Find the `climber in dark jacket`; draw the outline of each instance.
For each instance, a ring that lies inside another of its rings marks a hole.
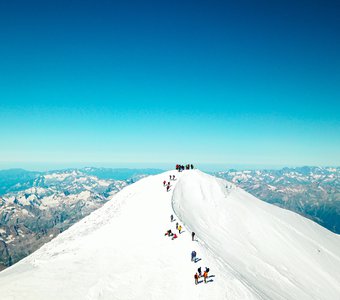
[[[192,241],[196,240],[194,238],[195,236],[195,232],[192,232]]]
[[[191,261],[194,261],[196,257],[196,253],[197,252],[193,251],[191,253]]]

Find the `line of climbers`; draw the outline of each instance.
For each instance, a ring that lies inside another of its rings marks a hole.
[[[195,282],[196,285],[200,283],[199,281],[198,281],[200,277],[203,277],[204,281],[204,283],[207,283],[207,278],[209,278],[208,274],[210,270],[207,266],[204,271],[202,275],[202,271],[201,268],[200,266],[194,276]],[[175,181],[175,175],[169,175],[170,180],[168,183],[165,179],[163,182],[163,186],[167,188],[167,193],[169,191],[171,186],[170,181]],[[166,231],[165,236],[171,237],[172,241],[178,238],[178,236],[175,232],[174,234],[171,229],[170,229]],[[202,259],[196,258],[197,254],[195,250],[194,249],[191,253],[191,262],[192,260],[195,264],[196,263]],[[178,235],[182,233],[182,227],[177,221],[176,224],[176,230],[178,231]],[[176,171],[177,169],[180,173],[183,169],[184,171],[184,166],[180,165],[176,165]],[[185,168],[188,170],[194,168],[192,164],[191,165],[187,164]],[[191,235],[192,241],[196,241],[195,238],[195,232],[192,232]],[[175,221],[173,214],[172,216],[171,214],[170,219],[171,223]],[[213,277],[215,275],[213,275],[209,277]]]
[[[196,285],[200,283],[198,280],[201,277],[203,277],[204,281],[204,283],[207,283],[208,274],[210,270],[207,266],[204,271],[202,275],[201,267],[200,266],[197,270],[197,271],[194,276],[195,282]],[[197,258],[197,254],[195,250],[194,249],[191,253],[191,262],[192,260],[195,264],[196,263],[202,259]],[[172,240],[177,239],[178,237],[176,233],[172,233],[171,229],[170,229],[165,233],[165,237],[166,236],[172,237]],[[177,221],[176,223],[176,230],[178,230],[178,233],[181,234],[182,232],[182,227]],[[192,235],[192,241],[196,241],[195,238],[195,232],[192,232],[191,237]],[[173,222],[175,221],[174,217],[172,214],[170,217],[170,221]]]
[[[171,229],[169,229],[165,234],[165,236],[173,237],[172,238],[173,241],[175,239],[179,237],[177,235],[176,233],[172,233]],[[182,227],[177,221],[176,223],[176,230],[178,230],[178,233],[181,234],[182,232]],[[174,222],[175,220],[173,215],[171,215],[170,218],[171,222]]]
[[[165,179],[163,182],[163,186],[166,187],[167,192],[169,192],[171,187],[171,183],[169,182],[171,181],[175,181],[176,179],[175,180],[175,175],[169,175],[170,181],[169,181],[167,182]]]
[[[204,279],[204,283],[207,283],[208,274],[210,270],[207,266],[205,269],[202,276],[202,271],[200,266],[197,270],[197,271],[194,276],[195,282],[196,285],[200,283],[198,280],[201,277],[205,278]],[[192,260],[195,264],[196,263],[201,260],[202,259],[200,259],[196,257],[197,255],[196,251],[192,251],[191,254],[191,262]],[[193,231],[192,236],[192,240],[195,241],[194,238],[195,234]]]

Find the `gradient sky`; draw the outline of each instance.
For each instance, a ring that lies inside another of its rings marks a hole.
[[[334,1],[86,1],[11,1],[0,1],[0,163],[47,163],[98,162],[107,163],[180,162],[267,165],[340,165],[340,1]]]

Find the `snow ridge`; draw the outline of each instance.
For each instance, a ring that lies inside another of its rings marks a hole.
[[[261,201],[230,183],[195,170],[180,172],[171,171],[145,178],[125,188],[103,206],[18,263],[0,273],[0,294],[2,300],[24,299],[149,299],[339,299],[340,289],[339,236],[300,216]],[[194,274],[199,266],[210,268],[208,284],[194,284]],[[183,233],[174,241],[163,234],[169,229],[175,232],[176,221],[184,225]],[[171,182],[171,188],[168,193],[162,183],[174,173],[178,179]],[[200,260],[196,263],[190,261],[190,254],[193,249]],[[197,241],[191,241],[191,230],[196,232]],[[170,214],[175,214],[175,221],[170,223]]]

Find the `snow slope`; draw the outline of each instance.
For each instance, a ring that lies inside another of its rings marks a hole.
[[[263,202],[231,184],[196,170],[179,173],[173,171],[145,178],[121,191],[101,208],[79,222],[34,253],[13,266],[0,273],[0,299],[6,299],[204,299],[340,299],[340,237],[298,215]],[[195,285],[193,276],[199,266],[210,266],[210,276],[207,284]],[[177,221],[184,225],[184,231],[175,241],[163,235],[167,229],[175,230],[175,222],[170,223],[170,215],[174,213]],[[171,191],[167,193],[162,184],[164,179],[168,180],[170,174],[175,174],[178,180],[172,182]],[[196,263],[190,262],[190,252],[195,249],[201,261]],[[191,241],[190,229],[196,232],[198,241]]]
[[[204,241],[204,245],[219,264],[222,269],[226,270],[239,280],[261,299],[340,299],[340,236],[329,231],[315,223],[292,212],[264,202],[246,192],[223,180],[217,179],[209,175],[197,171],[187,176],[183,177],[174,191],[173,204],[177,216],[185,223],[186,227],[198,233],[199,240]]]

